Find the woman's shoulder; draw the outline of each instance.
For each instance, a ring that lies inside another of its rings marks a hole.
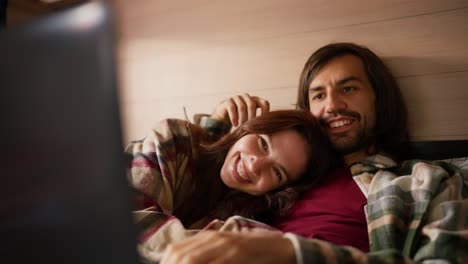
[[[155,130],[159,133],[158,138],[164,138],[165,142],[169,141],[184,145],[189,145],[196,148],[201,144],[214,142],[214,140],[208,132],[199,126],[187,120],[172,118],[168,118],[160,121],[157,126]]]
[[[157,125],[156,130],[164,130],[171,131],[173,135],[178,135],[185,136],[189,135],[190,127],[190,122],[187,121],[182,119],[171,118],[167,118],[159,121]]]

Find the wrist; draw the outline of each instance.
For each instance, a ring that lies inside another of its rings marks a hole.
[[[304,263],[299,240],[297,236],[291,233],[286,233],[283,237],[290,242],[290,247],[287,248],[293,252],[289,254],[292,254],[294,257],[294,261],[296,262],[290,262],[293,263],[302,264]]]
[[[231,129],[231,125],[230,124],[225,122],[218,119],[212,118],[211,116],[207,115],[201,115],[197,116],[197,114],[195,118],[195,123],[207,131],[208,133],[216,135],[223,135],[227,134],[230,130]]]

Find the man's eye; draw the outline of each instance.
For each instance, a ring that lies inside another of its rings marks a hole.
[[[268,152],[268,145],[266,141],[263,137],[260,136],[259,138],[261,146],[262,147],[264,151]]]
[[[350,92],[355,90],[356,88],[355,87],[347,86],[342,89],[346,92]]]
[[[283,180],[281,173],[279,170],[280,169],[275,168],[273,169],[276,176],[278,177],[279,181],[280,182],[284,181]]]
[[[322,94],[317,94],[312,96],[312,100],[316,101],[314,100],[320,100],[324,98],[324,95]]]

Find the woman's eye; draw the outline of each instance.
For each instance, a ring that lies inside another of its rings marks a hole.
[[[261,146],[262,147],[264,151],[268,152],[268,145],[266,141],[263,137],[260,136],[259,138]]]
[[[281,172],[276,168],[273,169],[275,174],[278,178],[280,183],[281,182],[282,182],[283,179],[282,178]]]

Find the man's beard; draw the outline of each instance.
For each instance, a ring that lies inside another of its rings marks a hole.
[[[343,155],[346,155],[367,149],[371,144],[371,131],[368,129],[361,129],[354,135],[350,135],[346,132],[335,134],[330,137],[330,139],[335,149]]]
[[[354,137],[351,138],[345,135],[341,136],[338,138],[332,140],[333,145],[336,150],[343,155],[346,155],[366,149],[369,145],[369,136],[365,131],[361,130],[359,134]]]
[[[343,132],[341,133],[329,134],[329,139],[334,147],[334,149],[343,155],[347,155],[356,152],[360,151],[365,150],[372,144],[373,129],[368,128],[367,118],[364,118],[362,126],[357,129],[355,133],[351,133],[350,131]],[[353,118],[359,125],[362,118],[360,114],[356,112],[348,110],[340,110],[333,114],[340,115],[346,117]],[[327,126],[327,119],[321,121],[323,126]]]

